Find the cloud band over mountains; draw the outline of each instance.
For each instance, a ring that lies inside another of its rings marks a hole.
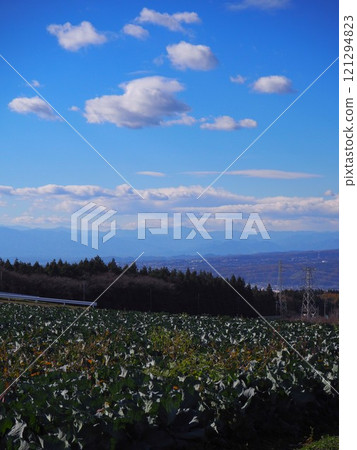
[[[130,224],[139,212],[166,212],[170,213],[191,211],[199,215],[205,212],[217,213],[222,212],[241,212],[248,215],[253,212],[259,213],[272,229],[301,230],[315,230],[318,223],[317,231],[328,230],[336,230],[338,226],[338,210],[339,202],[338,195],[301,197],[284,195],[263,197],[240,195],[221,188],[210,188],[207,192],[205,198],[197,203],[197,197],[202,191],[202,186],[198,185],[145,189],[139,190],[144,199],[140,199],[127,184],[120,185],[113,189],[109,189],[94,185],[57,185],[53,184],[36,187],[15,188],[10,186],[0,186],[0,201],[6,203],[16,197],[18,203],[23,205],[23,213],[11,215],[11,208],[8,208],[7,217],[0,217],[1,222],[8,225],[47,226],[52,223],[52,226],[69,226],[70,214],[90,201],[118,211],[121,216],[127,216]],[[30,217],[44,218],[42,222],[37,219],[34,223]],[[125,226],[125,219],[121,224]]]

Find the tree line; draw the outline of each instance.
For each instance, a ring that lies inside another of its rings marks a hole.
[[[20,261],[16,259],[13,263],[0,259],[0,291],[47,297],[93,301],[99,296],[98,306],[102,308],[159,312],[163,311],[177,313],[185,312],[191,314],[238,315],[244,317],[256,317],[254,311],[249,304],[263,315],[275,315],[277,296],[269,284],[264,290],[246,283],[242,277],[233,275],[227,280],[232,288],[220,277],[214,276],[211,272],[190,270],[183,271],[174,269],[143,267],[139,269],[136,264],[121,266],[113,259],[107,264],[98,256],[91,259],[86,259],[73,263],[60,260],[54,260],[43,265],[37,262],[33,264]],[[338,310],[338,291],[315,290],[315,299],[320,316],[324,316]],[[288,310],[291,315],[300,315],[303,291],[290,289],[283,291],[288,303]],[[121,276],[105,294],[100,295],[120,274]]]
[[[233,275],[228,281],[233,288],[240,293],[241,297],[221,278],[205,271],[197,271],[188,269],[184,272],[176,269],[143,267],[139,269],[136,264],[122,267],[113,259],[107,264],[99,256],[72,263],[60,260],[54,260],[44,265],[16,260],[12,263],[8,260],[0,260],[0,291],[47,297],[93,301],[99,296],[98,307],[115,309],[180,313],[185,312],[191,314],[238,315],[244,317],[252,317],[257,316],[247,302],[264,315],[275,315],[276,296],[269,284],[266,289],[261,289],[246,283],[243,278]],[[123,274],[104,295],[100,295],[120,274]]]

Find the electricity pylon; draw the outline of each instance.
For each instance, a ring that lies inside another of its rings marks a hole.
[[[312,274],[315,269],[311,267],[307,267],[303,270],[305,270],[305,286],[303,296],[302,306],[301,313],[301,317],[304,319],[310,319],[315,317],[317,313],[317,309],[316,307],[314,295],[312,287]]]

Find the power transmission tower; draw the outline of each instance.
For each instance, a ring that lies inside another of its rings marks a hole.
[[[282,281],[282,263],[283,262],[279,261],[278,272],[278,290],[279,288],[278,295],[278,312],[279,310],[281,316],[284,317],[287,315],[287,303],[285,295],[283,294]]]
[[[317,312],[314,295],[312,287],[312,274],[315,269],[311,267],[305,267],[305,285],[301,313],[301,317],[305,319],[310,319],[315,317]]]

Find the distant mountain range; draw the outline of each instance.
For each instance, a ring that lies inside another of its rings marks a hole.
[[[271,240],[264,240],[255,236],[250,237],[246,240],[224,240],[224,233],[217,232],[211,233],[213,240],[198,239],[174,241],[171,236],[154,236],[148,233],[146,240],[138,240],[136,231],[119,231],[117,235],[105,244],[100,245],[99,250],[94,250],[70,239],[70,230],[62,228],[52,229],[0,228],[0,258],[33,262],[38,261],[43,264],[51,260],[60,258],[72,262],[100,255],[106,263],[113,258],[121,265],[129,263],[143,251],[146,252],[138,262],[138,266],[165,267],[183,270],[210,270],[209,266],[197,255],[196,250],[204,255],[215,268],[226,278],[234,274],[242,277],[248,282],[259,287],[266,287],[269,282],[276,289],[278,282],[278,262],[283,261],[283,284],[285,288],[301,288],[304,282],[303,268],[310,265],[316,269],[314,285],[316,288],[331,289],[338,289],[339,282],[338,275],[338,232],[270,232]]]
[[[269,282],[273,289],[278,289],[278,274],[279,260],[282,264],[282,284],[284,289],[299,289],[303,287],[305,274],[304,268],[308,266],[313,267],[313,288],[320,289],[339,289],[339,250],[322,250],[316,251],[261,253],[249,255],[228,255],[224,256],[210,255],[204,255],[212,266],[224,277],[241,276],[248,283],[265,289]],[[187,269],[199,271],[210,271],[217,275],[197,254],[195,257],[175,258],[168,258],[164,259],[156,258],[151,259],[147,258],[140,262],[139,266],[145,264],[154,268],[166,266],[170,269],[176,268],[183,271]],[[125,262],[118,260],[119,265]]]
[[[103,258],[111,257],[133,259],[137,257],[141,252],[145,252],[144,258],[158,257],[162,258],[197,255],[196,250],[205,255],[209,254],[218,256],[233,255],[249,255],[257,253],[265,253],[295,251],[318,251],[338,248],[338,232],[270,232],[271,240],[264,240],[259,236],[251,236],[246,240],[224,240],[224,232],[211,232],[212,240],[206,240],[201,237],[197,237],[192,240],[174,240],[171,235],[151,235],[148,231],[146,240],[138,240],[136,231],[118,230],[117,235],[104,244],[99,244],[99,250],[94,250],[79,243],[71,241],[70,230],[65,228],[47,229],[37,229],[0,227],[0,257],[12,259],[17,258],[24,261],[33,261],[46,262],[53,259],[61,258],[70,261],[93,257],[99,255]],[[183,236],[187,235],[190,230],[183,230]],[[89,234],[89,242],[91,242],[91,234]]]

